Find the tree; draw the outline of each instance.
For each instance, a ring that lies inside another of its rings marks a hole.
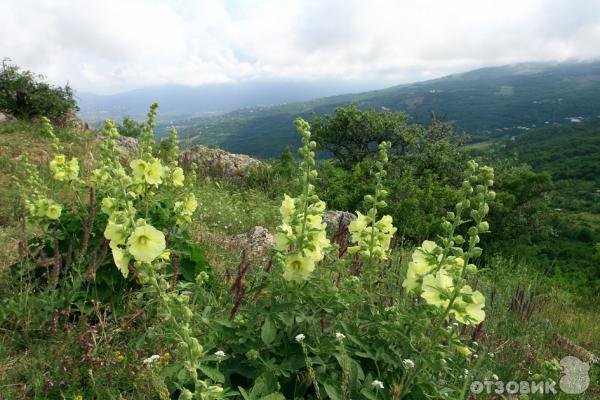
[[[348,106],[337,108],[334,115],[328,115],[324,117],[314,115],[312,121],[313,136],[320,149],[330,152],[344,168],[350,169],[359,162],[376,154],[379,143],[386,141],[391,143],[390,159],[404,153],[422,137],[422,127],[415,125],[407,125],[407,114],[396,112],[377,112],[371,109],[365,111],[361,110],[354,104],[349,104]]]
[[[22,119],[28,119],[45,116],[51,119],[54,123],[61,124],[66,123],[70,113],[78,110],[73,91],[69,85],[62,87],[53,86],[43,81],[44,77],[29,71],[22,71],[16,66],[8,64],[9,59],[4,59],[0,72],[0,111],[4,111]]]

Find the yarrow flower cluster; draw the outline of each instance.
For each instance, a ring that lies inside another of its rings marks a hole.
[[[382,142],[379,146],[378,159],[375,163],[376,171],[374,174],[376,185],[374,195],[366,195],[364,199],[369,208],[367,215],[364,215],[357,210],[357,218],[350,223],[348,229],[351,234],[351,241],[356,244],[348,248],[348,252],[352,254],[360,253],[364,258],[370,262],[374,259],[381,260],[386,260],[388,256],[391,240],[397,229],[393,225],[393,221],[392,217],[388,215],[384,215],[381,219],[377,220],[378,208],[382,208],[387,206],[385,199],[387,192],[384,188],[382,181],[386,174],[385,166],[388,161],[387,151],[391,145],[387,142]]]
[[[494,194],[489,188],[493,183],[493,170],[488,167],[480,167],[472,160],[469,164],[470,177],[463,184],[461,191],[463,198],[456,206],[456,213],[450,211],[442,223],[442,228],[448,236],[443,239],[443,247],[432,241],[425,241],[413,253],[403,285],[407,292],[418,294],[429,304],[443,310],[446,317],[452,316],[459,322],[470,325],[477,325],[485,319],[485,299],[482,293],[474,290],[466,282],[466,276],[477,272],[477,267],[473,264],[468,264],[466,260],[473,259],[481,255],[481,248],[476,246],[480,240],[478,235],[489,231],[489,224],[483,220],[490,209],[486,202],[494,198]],[[470,217],[473,225],[468,231],[468,249],[465,253],[461,246],[466,240],[455,232],[457,227],[465,223],[460,217],[471,207]],[[470,350],[463,346],[456,349],[464,355],[470,354]],[[471,184],[476,184],[475,190]]]
[[[295,199],[285,194],[280,209],[282,223],[277,228],[275,249],[283,254],[284,278],[289,281],[302,281],[308,279],[315,268],[315,264],[321,261],[324,257],[324,251],[331,246],[330,242],[326,236],[326,225],[322,220],[325,207],[325,203],[319,199],[314,190],[314,186],[311,182],[317,177],[317,173],[313,168],[315,164],[315,153],[316,143],[310,140],[311,133],[307,122],[299,118],[295,122],[297,128],[302,137],[303,147],[299,150],[304,159],[300,165],[303,172],[302,179],[303,193]]]

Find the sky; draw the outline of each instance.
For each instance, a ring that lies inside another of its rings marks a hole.
[[[45,75],[50,82],[63,85],[67,82],[77,90],[107,94],[148,86],[171,83],[189,85],[274,79],[366,81],[392,85],[429,79],[481,67],[532,61],[590,60],[600,58],[600,0],[147,0],[1,0],[0,5],[0,58],[8,57],[17,65]]]

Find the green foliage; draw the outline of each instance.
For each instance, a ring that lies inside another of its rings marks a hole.
[[[122,121],[122,122],[118,124],[117,129],[121,136],[137,138],[141,136],[143,129],[143,123],[132,119],[126,116]]]
[[[377,153],[377,144],[390,141],[392,150],[391,156],[404,153],[419,137],[416,127],[406,125],[407,115],[400,113],[378,112],[371,109],[364,111],[359,110],[355,103],[344,107],[337,108],[334,115],[328,115],[323,118],[315,115],[312,122],[316,142],[320,148],[332,154],[341,165],[349,169],[353,166],[367,157],[371,157]]]
[[[73,91],[69,85],[62,87],[55,87],[43,81],[43,77],[30,71],[22,71],[16,66],[8,64],[6,58],[2,63],[2,69],[0,73],[0,111],[7,112],[21,119],[30,119],[45,116],[49,118],[56,124],[65,124],[71,112],[78,110]]]

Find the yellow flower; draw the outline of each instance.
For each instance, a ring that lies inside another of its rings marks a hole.
[[[303,257],[300,253],[295,253],[286,256],[284,267],[284,272],[283,277],[288,281],[302,281],[308,279],[310,275],[314,270],[315,266],[314,260],[307,256]]]
[[[77,178],[79,174],[79,167],[78,162],[76,158],[73,158],[67,163],[66,168],[66,174],[68,179],[71,180],[77,179]]]
[[[128,274],[129,274],[129,270],[128,266],[131,258],[127,253],[115,245],[112,249],[112,253],[115,264],[124,277],[127,278]]]
[[[356,234],[360,235],[366,228],[369,223],[369,217],[357,211],[357,218],[350,223],[348,227],[350,233],[352,233],[354,243],[358,241],[358,237],[356,240],[354,238]]]
[[[159,257],[160,259],[164,261],[168,261],[170,260],[171,252],[168,250],[164,251],[163,251]]]
[[[172,178],[173,180],[173,185],[176,186],[180,187],[184,185],[184,176],[183,169],[179,167],[176,167],[173,172]]]
[[[125,226],[122,224],[118,224],[109,221],[104,231],[104,235],[106,239],[110,240],[111,244],[111,247],[117,245],[124,244],[127,237]]]
[[[155,159],[152,163],[148,164],[144,175],[146,182],[153,185],[158,185],[162,183],[162,179],[161,179],[163,171],[162,166],[160,160]]]
[[[130,163],[134,177],[138,179],[143,179],[145,176],[145,172],[147,167],[147,163],[145,161],[138,159],[134,160],[133,159]]]
[[[186,199],[184,206],[184,211],[189,214],[192,214],[197,208],[198,203],[197,202],[195,195],[192,193],[191,195],[190,193]]]
[[[63,167],[66,161],[66,157],[63,155],[56,155],[49,165],[52,172],[54,173],[59,170]]]
[[[325,227],[324,223],[322,221],[322,217],[319,215],[307,215],[306,219],[308,226],[314,229],[324,229]]]
[[[330,242],[327,238],[324,230],[321,230],[312,234],[312,239],[306,244],[308,244],[304,250],[304,254],[309,257],[315,262],[321,261],[324,257],[323,250],[330,247]]]
[[[281,232],[277,232],[275,235],[274,240],[275,240],[275,244],[274,248],[278,251],[282,252],[287,250],[289,247],[290,241],[287,235]]]
[[[280,207],[280,213],[284,222],[289,222],[290,218],[293,214],[295,210],[295,204],[294,199],[286,194],[284,194],[284,199]]]
[[[434,265],[429,264],[426,260],[416,257],[413,253],[413,261],[409,262],[408,266],[407,275],[402,285],[406,290],[408,292],[414,292],[420,289],[421,285],[421,279],[432,271]]]
[[[485,312],[483,309],[485,305],[485,298],[481,292],[477,291],[474,292],[469,285],[465,285],[461,290],[459,295],[455,301],[451,312],[459,322],[470,325],[476,325],[482,322],[485,318]]]
[[[166,244],[164,234],[152,226],[150,225],[142,225],[137,227],[129,238],[127,243],[129,252],[137,261],[149,263],[155,259],[165,250]]]
[[[48,205],[48,206],[46,210],[46,217],[50,219],[55,220],[59,218],[61,214],[62,208],[62,206],[56,203],[52,202]]]
[[[105,213],[106,214],[110,215],[114,206],[115,199],[111,197],[106,197],[102,199],[101,206],[101,211]]]
[[[384,233],[393,235],[396,231],[398,229],[393,226],[393,220],[391,216],[389,215],[385,215],[378,221],[377,226]]]
[[[472,351],[467,347],[463,345],[460,345],[456,346],[456,351],[460,354],[466,357],[470,356],[472,353]]]
[[[427,303],[443,309],[448,306],[450,301],[449,298],[449,292],[453,287],[453,280],[444,269],[440,269],[435,275],[428,275],[423,278],[423,284],[422,286],[423,292],[420,296],[427,301]]]

